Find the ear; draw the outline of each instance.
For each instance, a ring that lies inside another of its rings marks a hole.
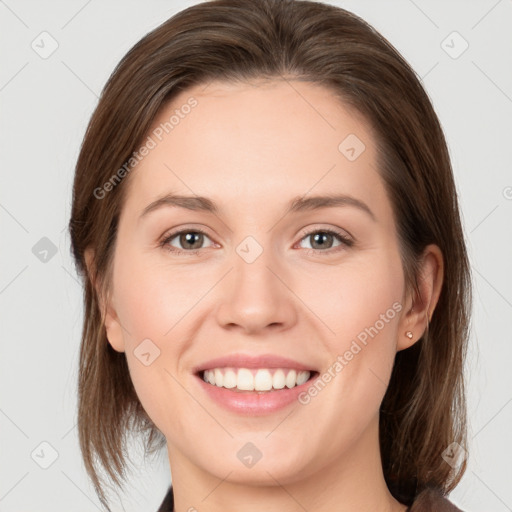
[[[418,293],[412,290],[405,302],[405,312],[400,321],[397,345],[397,351],[403,350],[410,347],[419,340],[427,329],[441,292],[444,276],[444,262],[442,253],[437,245],[430,244],[424,250],[420,264],[418,279]],[[412,334],[412,339],[405,335],[409,330]]]
[[[98,303],[106,330],[108,342],[116,351],[121,352],[125,351],[123,332],[122,327],[116,313],[115,307],[109,293],[108,297],[104,297],[100,283],[95,281],[95,273],[94,252],[92,248],[87,248],[84,252],[84,256],[86,264],[88,275],[96,291],[96,295],[98,299]]]

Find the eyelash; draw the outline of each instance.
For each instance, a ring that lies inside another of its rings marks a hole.
[[[314,229],[302,234],[300,242],[313,234],[321,233],[333,235],[343,244],[341,245],[327,250],[313,249],[307,249],[308,251],[312,251],[317,255],[331,255],[338,252],[343,249],[354,245],[354,241],[346,236],[340,231],[333,229]],[[199,228],[195,228],[193,229],[185,229],[171,233],[160,242],[159,246],[165,250],[176,255],[184,255],[189,256],[195,254],[202,249],[186,250],[176,248],[170,245],[170,242],[179,235],[186,233],[199,233],[209,237],[206,232]]]

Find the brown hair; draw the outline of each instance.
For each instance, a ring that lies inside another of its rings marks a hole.
[[[118,487],[125,477],[126,436],[131,431],[146,434],[145,449],[148,454],[166,442],[140,404],[129,375],[125,354],[114,351],[107,341],[100,298],[110,290],[113,250],[129,174],[101,200],[96,192],[128,161],[148,132],[157,113],[184,88],[216,79],[227,81],[291,77],[323,85],[364,116],[374,133],[379,157],[378,168],[390,198],[399,235],[404,274],[408,290],[417,290],[418,260],[427,244],[436,243],[443,252],[445,277],[439,300],[426,332],[411,348],[398,352],[389,385],[380,410],[380,443],[384,475],[391,493],[401,502],[409,505],[424,488],[436,488],[446,494],[455,487],[466,470],[466,459],[454,470],[442,459],[442,452],[454,441],[466,449],[466,409],[463,374],[471,303],[471,281],[452,170],[445,138],[433,107],[416,74],[394,47],[365,21],[343,9],[318,2],[281,0],[216,0],[204,2],[181,11],[141,39],[120,62],[107,82],[87,130],[76,166],[72,210],[69,227],[76,267],[85,280],[85,303],[78,390],[78,432],[84,463],[102,503],[106,504],[100,465]],[[87,270],[84,253],[87,247],[94,250],[94,265]],[[99,296],[94,286],[97,281],[102,286]]]

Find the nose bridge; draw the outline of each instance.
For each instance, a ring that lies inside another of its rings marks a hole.
[[[251,295],[259,293],[267,294],[269,298],[274,295],[275,290],[270,289],[275,287],[275,275],[268,269],[276,266],[276,255],[272,253],[270,242],[270,237],[266,236],[262,243],[258,242],[254,236],[248,236],[235,248],[234,265],[234,276],[237,284],[235,293],[244,294],[251,291]],[[259,238],[261,241],[262,237],[260,234]]]
[[[249,331],[256,331],[270,325],[289,326],[296,318],[290,292],[276,275],[280,273],[279,268],[278,256],[271,248],[270,236],[261,230],[258,235],[259,240],[253,235],[245,237],[234,249],[232,256],[233,269],[223,291],[218,320],[223,325],[236,324]]]

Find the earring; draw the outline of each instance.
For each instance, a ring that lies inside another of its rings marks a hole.
[[[410,331],[406,331],[405,335],[410,339],[414,338],[413,337],[413,333]]]

